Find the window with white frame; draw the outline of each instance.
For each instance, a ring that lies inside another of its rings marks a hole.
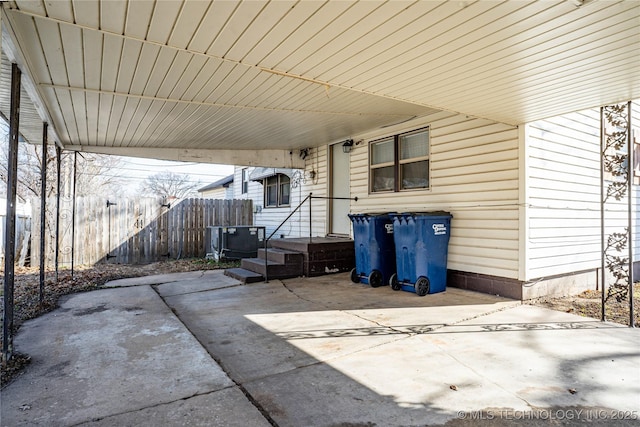
[[[424,189],[429,189],[429,129],[425,128],[414,131],[387,137],[370,143],[370,193],[387,192],[393,192]]]
[[[265,207],[273,207],[290,206],[290,178],[286,175],[282,174],[278,174],[264,179],[264,201]]]
[[[241,172],[242,172],[242,175],[241,194],[246,194],[248,193],[249,181],[249,175],[248,168],[243,168]]]

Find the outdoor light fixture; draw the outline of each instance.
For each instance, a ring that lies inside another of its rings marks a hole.
[[[342,149],[344,153],[350,153],[352,149],[354,143],[355,142],[351,139],[344,141],[342,145]]]
[[[299,156],[302,160],[306,159],[307,156],[308,158],[309,152],[309,148],[303,148],[305,149],[300,149]]]

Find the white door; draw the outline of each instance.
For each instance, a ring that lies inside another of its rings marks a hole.
[[[330,197],[337,197],[350,198],[350,154],[342,152],[342,143],[331,145],[330,154]],[[338,200],[330,199],[329,204],[330,214],[329,218],[330,222],[329,226],[330,234],[345,235],[349,235],[351,228],[351,222],[347,215],[350,209],[350,200]]]

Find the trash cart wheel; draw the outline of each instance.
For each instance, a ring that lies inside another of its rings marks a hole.
[[[357,272],[356,268],[353,268],[350,273],[350,278],[352,282],[356,283],[360,283],[360,278],[358,273]]]
[[[391,287],[394,291],[397,291],[401,289],[401,285],[398,280],[397,275],[395,272],[391,277],[389,281],[389,283]]]
[[[415,285],[416,294],[419,296],[424,296],[429,293],[430,283],[428,279],[428,278],[423,277],[419,277]]]
[[[368,277],[368,281],[370,285],[370,286],[375,288],[381,286],[383,283],[383,277],[382,273],[378,270],[373,270]]]

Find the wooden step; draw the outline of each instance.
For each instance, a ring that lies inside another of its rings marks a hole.
[[[258,273],[242,268],[231,268],[225,270],[224,274],[237,280],[238,280],[244,284],[260,282],[264,281],[264,277]]]
[[[266,257],[269,261],[273,261],[282,264],[298,264],[302,265],[304,259],[304,255],[300,252],[287,250],[276,248],[268,248],[266,252]],[[258,258],[265,259],[265,249],[258,249]]]
[[[270,241],[273,248],[291,251],[301,252],[304,256],[303,267],[303,274],[308,277],[318,276],[331,273],[350,271],[355,265],[355,258],[354,241],[347,238],[323,237],[314,237],[312,238],[297,238],[275,239]]]
[[[303,275],[303,268],[301,263],[288,264],[284,264],[268,260],[266,262],[266,267],[268,270],[268,279],[274,279],[298,277]],[[241,261],[241,268],[249,270],[260,274],[264,277],[265,273],[265,260],[260,258],[246,258]]]

